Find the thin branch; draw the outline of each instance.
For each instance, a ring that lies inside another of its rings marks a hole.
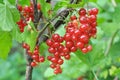
[[[31,65],[32,59],[27,53],[26,51],[26,59],[27,63],[26,70],[26,75],[25,76],[26,80],[32,80],[32,73],[33,67]]]
[[[52,1],[50,0],[46,0],[47,3],[50,3]]]
[[[32,61],[32,59],[27,53],[27,51],[25,55],[26,55],[26,61],[27,63],[25,76],[26,80],[32,80],[32,73],[33,67],[30,65]],[[20,17],[26,22],[25,18],[24,17],[19,10],[18,10],[20,14]],[[19,0],[16,0],[16,3],[15,3],[17,10],[18,8],[18,4]]]
[[[96,80],[99,80],[95,72],[94,71],[93,69],[92,72]]]
[[[32,0],[33,4],[34,12],[34,24],[37,30],[38,20],[39,22],[38,17],[38,11],[37,4],[37,0]]]
[[[116,1],[115,0],[111,0],[112,3],[115,8],[117,5]]]
[[[113,43],[114,39],[116,35],[120,30],[119,29],[115,31],[110,39],[109,43],[108,44],[107,48],[105,52],[105,56],[107,56]]]

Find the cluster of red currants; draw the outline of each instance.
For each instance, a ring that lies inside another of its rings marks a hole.
[[[27,54],[31,57],[33,61],[31,62],[31,66],[34,67],[39,63],[41,63],[45,61],[45,58],[44,57],[39,55],[40,54],[39,49],[39,47],[37,45],[32,53],[30,50],[30,46],[28,44],[24,43],[22,45],[24,49],[26,49]]]
[[[32,21],[34,20],[34,7],[33,7],[33,3],[31,2],[30,6],[24,6],[23,8],[21,5],[19,5],[17,7],[22,16],[24,17],[24,19],[22,18],[17,23],[20,30],[20,32],[24,32],[24,28],[27,25],[27,21],[29,21],[31,19]],[[41,7],[39,3],[37,4],[37,9],[38,9],[38,11],[40,11]],[[26,19],[24,20],[24,19]]]
[[[82,51],[82,53],[86,54],[87,53],[92,50],[92,46],[89,43],[89,41],[91,37],[95,37],[96,35],[97,28],[96,30],[97,22],[96,23],[97,18],[98,10],[97,8],[94,8],[88,11],[88,12],[83,8],[82,7],[79,11],[79,16],[78,18],[74,15],[70,17],[71,21],[69,22],[68,23],[65,27],[66,31],[65,35],[62,37],[58,34],[53,34],[51,38],[46,41],[46,43],[49,47],[48,51],[49,51],[50,54],[51,52],[51,56],[48,56],[48,60],[52,62],[50,66],[50,67],[54,69],[54,73],[57,74],[61,73],[62,71],[61,66],[64,62],[63,58],[61,57],[63,57],[68,60],[70,59],[70,53],[73,52],[77,51],[78,49]]]

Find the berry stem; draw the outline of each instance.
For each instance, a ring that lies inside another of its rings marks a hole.
[[[120,30],[120,29],[117,29],[113,34],[109,41],[108,46],[105,52],[105,56],[107,56],[113,43],[115,37]]]
[[[92,70],[92,72],[96,80],[99,80],[94,70]]]

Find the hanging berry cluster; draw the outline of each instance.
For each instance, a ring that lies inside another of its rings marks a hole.
[[[20,32],[24,32],[24,28],[28,24],[26,23],[28,21],[31,19],[32,21],[34,20],[34,7],[33,7],[33,3],[31,2],[30,6],[24,6],[23,8],[21,5],[19,5],[17,7],[19,11],[24,18],[24,19],[22,18],[17,23],[20,30]],[[37,4],[37,9],[38,9],[38,11],[40,11],[41,7],[39,3]],[[25,19],[25,20],[24,20]]]
[[[31,66],[34,67],[39,63],[41,63],[45,61],[44,57],[42,56],[40,56],[39,47],[37,45],[32,53],[30,50],[30,46],[28,44],[24,43],[22,45],[24,49],[26,49],[27,54],[31,57],[33,61],[31,62]]]
[[[49,47],[48,52],[52,54],[49,57],[48,55],[48,60],[52,62],[50,66],[50,67],[54,69],[54,73],[57,74],[61,73],[62,71],[61,66],[64,62],[63,57],[68,60],[70,59],[70,53],[73,52],[74,52],[79,49],[84,54],[85,54],[92,50],[92,46],[89,43],[89,41],[91,37],[95,37],[96,35],[97,30],[96,28],[97,24],[96,20],[97,20],[98,9],[94,8],[89,10],[90,11],[87,11],[83,8],[81,8],[78,13],[79,13],[79,17],[78,18],[74,15],[70,17],[70,22],[68,22],[68,23],[65,27],[66,31],[65,35],[63,37],[58,34],[53,34],[51,38],[46,41],[46,43]]]

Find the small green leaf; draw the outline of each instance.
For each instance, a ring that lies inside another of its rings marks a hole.
[[[36,44],[36,40],[38,35],[38,32],[37,31],[29,30],[28,29],[29,25],[25,27],[24,31],[21,35],[21,37],[22,41],[23,41],[28,44],[30,45],[30,50],[33,51]]]
[[[6,59],[10,50],[12,46],[12,38],[9,32],[6,32],[0,31],[0,58]]]

